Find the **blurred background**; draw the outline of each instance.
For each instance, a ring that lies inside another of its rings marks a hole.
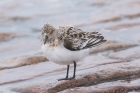
[[[20,55],[27,54],[37,51],[40,49],[40,35],[42,26],[46,23],[52,24],[52,25],[56,27],[66,25],[72,25],[76,27],[80,28],[85,31],[98,31],[104,34],[106,39],[115,39],[130,42],[130,41],[134,42],[139,43],[140,37],[140,33],[139,29],[140,25],[140,1],[138,0],[106,0],[71,0],[70,1],[64,0],[39,0],[41,1],[35,0],[23,0],[19,1],[13,0],[1,0],[0,3],[0,45],[1,43],[0,50],[0,59],[18,56]],[[134,36],[132,35],[135,34]]]
[[[114,42],[113,45],[117,42],[121,42],[120,45],[126,43],[131,46],[140,44],[140,0],[0,0],[0,68],[0,72],[6,69],[10,69],[22,66],[29,65],[33,64],[47,61],[47,59],[43,56],[40,45],[40,41],[41,29],[44,24],[48,23],[52,25],[57,28],[64,25],[71,25],[81,29],[84,31],[97,31],[103,34],[104,37],[110,42]],[[2,81],[7,79],[1,79],[0,83],[6,82],[8,81]],[[10,75],[6,77],[8,78],[10,76]],[[129,53],[133,52],[133,50],[130,52]],[[1,72],[4,74],[5,72]],[[21,73],[23,72],[18,72]]]

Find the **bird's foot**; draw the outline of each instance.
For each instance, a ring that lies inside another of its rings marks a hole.
[[[76,77],[69,77],[71,78],[66,78],[58,79],[58,81],[65,80],[71,80],[75,78]]]
[[[61,78],[63,79],[58,79],[58,81],[65,80],[69,79],[67,78]]]

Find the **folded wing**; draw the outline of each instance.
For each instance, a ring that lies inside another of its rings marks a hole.
[[[80,29],[78,29],[73,27],[69,27],[66,32],[66,36],[64,40],[64,47],[72,51],[76,51],[89,48],[94,47],[101,44],[105,42],[107,40],[104,40],[104,38],[100,33],[96,32],[84,32]]]

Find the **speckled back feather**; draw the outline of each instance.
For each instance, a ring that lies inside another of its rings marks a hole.
[[[70,50],[75,51],[76,51],[89,48],[94,47],[105,42],[107,40],[104,40],[104,38],[100,33],[96,32],[84,32],[80,29],[79,29],[72,27],[66,27],[64,42],[64,47]]]

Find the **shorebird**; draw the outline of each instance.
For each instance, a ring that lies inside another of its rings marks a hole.
[[[43,52],[49,60],[58,64],[63,65],[67,65],[67,70],[66,77],[61,79],[57,79],[60,81],[61,80],[70,80],[75,78],[76,70],[76,62],[79,61],[85,57],[88,56],[91,48],[101,44],[105,42],[104,37],[99,33],[95,31],[96,32],[85,32],[80,29],[70,26],[61,26],[57,29],[51,25],[49,24],[45,24],[42,29],[41,42],[41,47],[43,51]],[[69,72],[69,68],[70,64],[74,64],[74,70],[73,77],[68,78]]]

